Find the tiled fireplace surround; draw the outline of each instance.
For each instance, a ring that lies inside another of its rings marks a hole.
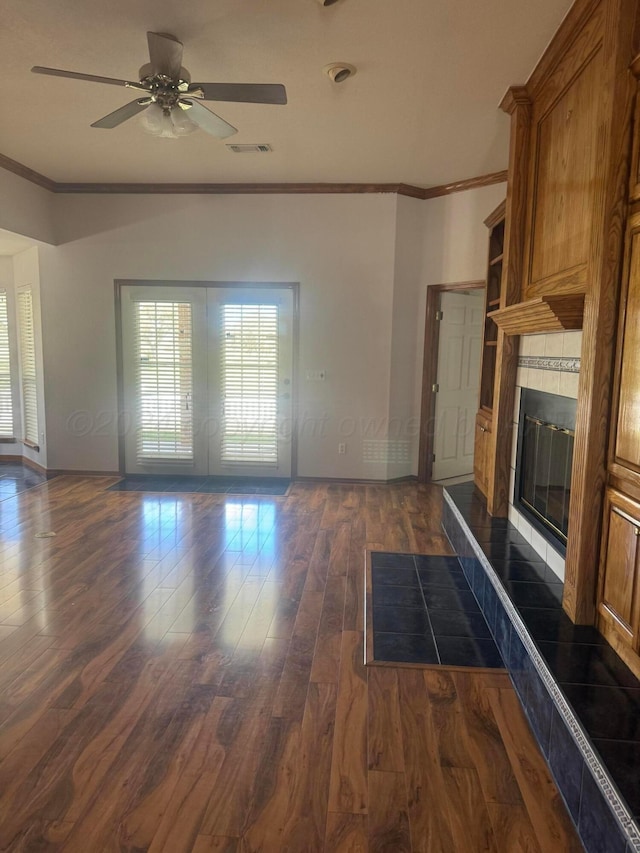
[[[629,730],[633,728],[635,741],[639,740],[640,684],[593,628],[573,626],[560,607],[564,561],[511,504],[508,520],[489,517],[482,499],[471,483],[445,488],[443,525],[494,636],[534,732],[588,853],[640,853],[640,830],[637,820],[640,810],[640,773],[635,774],[635,756],[640,755],[640,743],[600,740],[587,733],[594,730],[593,720],[589,720],[591,684],[574,683],[590,680],[585,676],[565,675],[574,651],[598,692],[602,680],[620,695],[638,698],[629,708]],[[520,388],[526,387],[577,398],[581,331],[521,337],[514,422],[514,445],[516,441]],[[610,743],[629,753],[621,762],[632,769],[633,779],[606,760]],[[512,470],[515,466],[515,446],[512,454]],[[534,579],[541,583],[521,583]]]

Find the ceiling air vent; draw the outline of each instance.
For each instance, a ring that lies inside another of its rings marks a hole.
[[[234,153],[269,153],[273,150],[269,144],[226,144],[227,148]]]

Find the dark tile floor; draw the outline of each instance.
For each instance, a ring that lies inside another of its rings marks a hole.
[[[291,480],[279,478],[240,478],[209,476],[171,476],[138,475],[125,477],[108,490],[119,491],[152,492],[161,493],[195,493],[220,494],[258,495],[285,496],[289,487]]]
[[[451,557],[373,552],[371,556],[374,647],[374,659],[380,661],[499,668],[503,667],[502,659],[483,616],[456,557]]]
[[[562,609],[562,583],[510,523],[503,519],[493,519],[486,511],[483,500],[471,482],[446,488],[510,596],[548,667],[587,733],[634,816],[640,817],[640,682],[594,627],[574,625]]]
[[[32,469],[17,463],[2,463],[0,460],[0,500],[14,496],[28,489],[46,482],[46,476],[37,472]]]

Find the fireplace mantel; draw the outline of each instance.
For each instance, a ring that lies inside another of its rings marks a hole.
[[[582,328],[584,301],[584,294],[559,294],[538,297],[493,311],[488,315],[506,335],[519,335],[578,330]]]

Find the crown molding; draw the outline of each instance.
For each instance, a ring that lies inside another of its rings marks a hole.
[[[0,153],[0,168],[13,173],[51,192],[58,194],[327,194],[390,193],[425,200],[507,181],[508,174],[505,170],[455,182],[426,188],[402,183],[125,183],[57,182]]]
[[[56,192],[56,182],[20,163],[0,153],[0,168],[13,173],[51,192]]]
[[[421,198],[426,200],[437,197],[504,182],[508,181],[508,173],[506,169],[501,171],[484,175],[451,183],[424,189]]]

